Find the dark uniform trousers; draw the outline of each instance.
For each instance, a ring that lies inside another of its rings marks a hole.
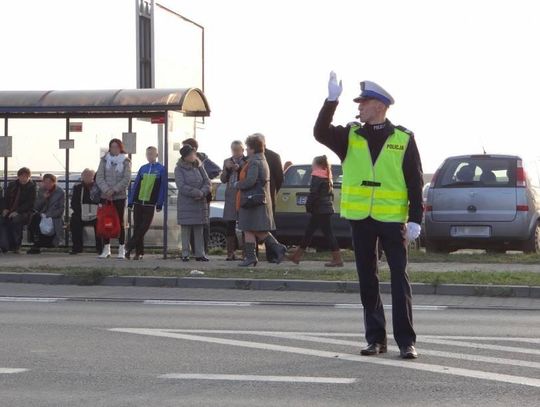
[[[413,326],[411,286],[407,272],[407,246],[404,225],[399,223],[377,221],[371,218],[367,218],[363,220],[351,220],[352,238],[356,261],[356,265],[359,278],[361,299],[364,310],[365,335],[368,344],[376,343],[387,344],[385,315],[379,289],[377,249],[377,240],[382,244],[390,269],[391,277],[392,315],[394,337],[399,347],[416,344],[416,336]]]

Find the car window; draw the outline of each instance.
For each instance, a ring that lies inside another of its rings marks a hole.
[[[288,168],[284,175],[283,186],[288,187],[309,186],[310,182],[311,166],[305,165],[307,166],[292,166]]]
[[[508,187],[516,185],[516,159],[492,157],[472,157],[449,159],[445,164],[441,170],[441,174],[437,179],[436,186],[441,188],[450,187],[472,187],[476,188],[487,187]]]
[[[309,187],[311,179],[311,165],[293,165],[287,169],[284,175],[283,187]],[[332,173],[333,181],[334,185],[340,185],[342,181],[342,169],[341,165],[332,165]]]

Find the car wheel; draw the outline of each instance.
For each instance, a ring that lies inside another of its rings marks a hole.
[[[452,251],[448,248],[444,247],[439,243],[435,243],[431,241],[426,241],[426,252],[428,253],[441,254],[448,254]]]
[[[210,227],[208,244],[209,250],[214,249],[219,249],[226,250],[227,244],[227,232],[225,227],[221,225],[211,225]]]
[[[525,243],[523,249],[524,252],[528,254],[535,254],[540,253],[540,223],[538,223],[533,231],[532,235],[531,236]]]

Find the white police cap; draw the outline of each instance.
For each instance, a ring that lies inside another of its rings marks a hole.
[[[361,89],[361,95],[354,99],[354,102],[359,103],[363,99],[376,99],[382,102],[387,106],[394,104],[394,99],[386,90],[376,83],[371,81],[363,81],[360,83]]]

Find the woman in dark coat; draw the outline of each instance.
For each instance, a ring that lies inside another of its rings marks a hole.
[[[226,184],[223,219],[227,225],[227,261],[238,260],[235,256],[236,243],[236,226],[238,215],[236,207],[236,199],[237,191],[234,185],[238,178],[240,172],[248,160],[244,155],[244,147],[242,141],[233,141],[231,144],[231,151],[232,155],[224,161],[223,168],[220,178],[221,182]]]
[[[310,191],[307,199],[306,206],[306,211],[311,214],[308,225],[306,229],[302,243],[291,257],[290,260],[297,264],[299,263],[305,250],[310,243],[315,232],[320,228],[332,251],[332,260],[324,265],[330,267],[341,267],[343,264],[338,244],[333,232],[331,224],[331,217],[334,212],[333,203],[332,180],[331,168],[325,155],[313,158]]]
[[[264,155],[264,145],[258,136],[249,136],[246,141],[246,148],[248,156],[248,162],[240,172],[239,181],[235,182],[235,187],[239,190],[237,196],[238,220],[238,227],[245,233],[245,242],[244,247],[245,257],[243,262],[238,265],[244,267],[257,264],[256,248],[257,240],[266,244],[274,254],[278,264],[285,258],[286,247],[280,244],[269,231],[275,230],[269,181],[270,177],[269,168]],[[250,196],[255,196],[257,203],[251,205],[247,204]]]
[[[28,239],[34,244],[31,248],[27,250],[27,254],[39,254],[42,247],[55,247],[59,245],[64,231],[63,227],[64,225],[63,220],[65,201],[65,194],[62,188],[58,187],[56,177],[52,174],[43,174],[42,182],[34,206],[34,214],[31,219],[28,229]],[[43,235],[40,225],[43,218],[52,218],[53,230],[50,235]]]

